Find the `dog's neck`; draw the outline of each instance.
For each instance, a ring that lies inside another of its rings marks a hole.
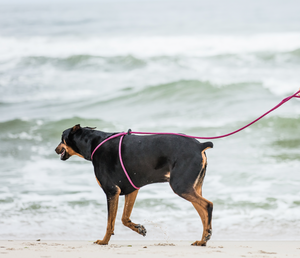
[[[79,153],[83,156],[83,158],[92,162],[91,155],[93,151],[99,144],[100,143],[112,135],[114,134],[112,133],[108,133],[100,131],[92,130],[83,128],[84,132],[78,137],[74,138],[74,143],[75,143]]]

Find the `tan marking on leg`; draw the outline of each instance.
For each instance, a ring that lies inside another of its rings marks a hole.
[[[201,219],[203,227],[203,231],[201,241],[196,241],[191,245],[204,246],[205,246],[208,239],[206,241],[206,238],[210,233],[209,229],[211,229],[208,224],[208,218],[207,211],[201,206],[197,203],[192,203],[194,207],[198,213]]]
[[[95,242],[94,243],[101,245],[107,245],[111,237],[114,233],[115,219],[116,219],[118,204],[119,196],[121,191],[119,187],[118,188],[118,192],[113,196],[108,199],[108,216],[106,233],[103,239],[104,240],[98,240]]]
[[[191,245],[196,245],[205,246],[211,235],[211,233],[212,225],[211,227],[212,221],[211,223],[212,218],[210,217],[213,215],[208,213],[208,207],[211,207],[211,212],[212,210],[213,204],[209,201],[204,198],[194,191],[193,193],[189,194],[184,194],[182,195],[184,198],[192,203],[199,215],[201,219],[203,226],[203,232],[201,241],[196,241]]]
[[[136,190],[131,193],[126,195],[125,196],[125,200],[123,213],[122,217],[122,221],[125,226],[128,226],[128,221],[130,221],[130,217],[135,201],[139,190]]]
[[[205,154],[205,151],[211,147],[208,147],[201,152],[201,153],[203,161],[202,166],[202,168],[203,170],[206,165],[207,163],[207,158]]]
[[[201,196],[202,196],[202,183],[200,184],[201,183],[196,184],[195,182],[194,187],[195,191]]]
[[[197,178],[194,183],[193,187],[197,193],[199,193],[202,197],[202,186],[206,172],[207,160],[207,158],[205,154],[205,151],[211,147],[208,147],[201,152],[202,158],[202,167]]]
[[[168,182],[170,179],[170,172],[168,172],[165,174],[165,178],[167,179]]]
[[[100,187],[102,188],[102,187],[98,179],[96,177],[96,180]]]
[[[146,229],[141,225],[131,222],[130,217],[138,192],[138,190],[135,190],[135,191],[127,195],[125,195],[125,201],[123,213],[122,218],[122,222],[125,226],[138,233],[144,235],[146,234]]]

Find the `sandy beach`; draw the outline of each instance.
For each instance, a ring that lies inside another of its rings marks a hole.
[[[0,243],[0,255],[4,258],[12,257],[16,258],[21,257],[39,258],[62,257],[76,257],[80,258],[87,257],[91,258],[96,257],[136,257],[140,256],[145,257],[206,257],[214,258],[253,257],[300,257],[300,241],[262,241],[258,242],[246,241],[210,241],[207,247],[200,247],[190,246],[191,242],[187,241],[112,241],[108,246],[99,246],[90,241],[30,241],[26,240],[22,241],[16,241],[10,240],[6,241],[2,240]]]

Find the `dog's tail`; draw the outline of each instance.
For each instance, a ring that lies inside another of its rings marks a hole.
[[[208,149],[209,148],[213,148],[213,143],[211,142],[203,142],[205,143],[201,143],[201,145],[202,151]]]

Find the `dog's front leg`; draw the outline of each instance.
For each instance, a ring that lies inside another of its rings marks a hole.
[[[122,223],[134,231],[144,236],[146,236],[147,231],[143,225],[133,223],[130,219],[130,216],[136,199],[137,193],[138,195],[138,190],[135,190],[135,191],[129,194],[125,195],[125,201],[123,213],[122,218]]]
[[[107,201],[108,215],[107,228],[106,233],[103,239],[104,240],[98,240],[95,242],[93,243],[101,245],[107,245],[111,237],[114,233],[114,229],[116,216],[118,207],[118,203],[120,191],[119,187],[117,192],[113,194],[109,193],[105,194],[107,195]]]

